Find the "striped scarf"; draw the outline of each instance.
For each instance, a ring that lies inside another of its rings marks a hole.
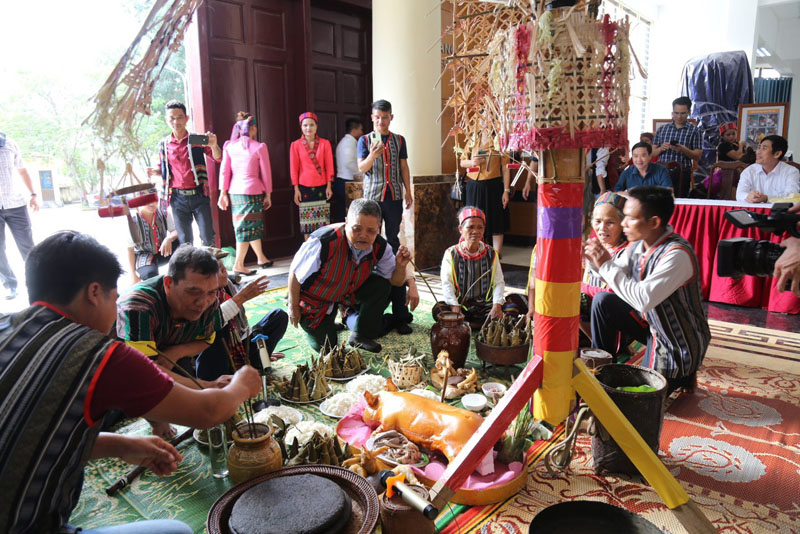
[[[66,523],[80,496],[84,467],[88,461],[100,428],[92,421],[88,409],[96,371],[110,355],[116,343],[105,335],[90,328],[73,322],[42,303],[37,303],[23,311],[0,319],[0,494],[4,503],[0,508],[0,533],[52,533]]]
[[[169,167],[167,147],[171,139],[171,133],[159,143],[159,158],[162,181],[159,193],[160,202],[159,206],[165,210],[169,204],[170,198],[172,191],[172,174]],[[195,182],[197,186],[208,184],[208,176],[205,157],[205,150],[203,146],[189,146],[188,152],[192,170],[195,178]]]
[[[470,254],[462,245],[463,239],[458,244],[450,247],[445,253],[451,256],[452,278],[458,300],[462,302],[492,302],[498,258],[495,249],[481,242],[478,251],[474,254]],[[484,273],[492,272],[480,278]],[[479,278],[479,282],[475,283]]]

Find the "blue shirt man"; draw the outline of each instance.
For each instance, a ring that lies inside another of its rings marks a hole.
[[[650,162],[652,148],[650,144],[645,142],[640,142],[635,144],[632,150],[632,155],[633,165],[628,167],[620,176],[614,188],[614,192],[626,191],[634,187],[644,185],[652,186],[654,185],[672,189],[673,186],[671,178],[666,168],[659,164]]]

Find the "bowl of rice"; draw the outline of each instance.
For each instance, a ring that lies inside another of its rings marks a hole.
[[[373,395],[378,393],[386,388],[386,378],[380,375],[370,374],[366,374],[357,377],[349,382],[348,382],[346,387],[347,391],[353,394],[358,398],[362,397],[365,391],[369,391]]]
[[[348,391],[338,393],[322,402],[318,409],[325,415],[335,418],[340,418],[347,414],[355,403],[357,402],[359,397]]]

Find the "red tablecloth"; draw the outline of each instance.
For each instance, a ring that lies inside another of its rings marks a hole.
[[[800,301],[789,292],[779,293],[776,288],[776,279],[769,277],[764,278],[745,276],[739,280],[717,276],[717,245],[720,240],[736,237],[747,237],[761,240],[766,239],[777,243],[784,239],[755,229],[743,230],[735,227],[726,220],[723,215],[725,211],[742,207],[733,202],[686,201],[681,200],[676,203],[671,223],[676,231],[693,245],[700,264],[703,296],[709,301],[748,307],[762,307],[770,311],[796,314],[800,313]],[[746,208],[763,213],[769,212],[769,208]]]

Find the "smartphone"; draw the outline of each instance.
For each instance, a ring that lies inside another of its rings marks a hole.
[[[208,145],[209,139],[208,135],[200,134],[189,134],[188,139],[188,145],[200,145],[204,146]]]
[[[672,140],[671,142],[670,140],[670,144],[671,146],[675,146],[679,145],[678,141],[676,140]]]

